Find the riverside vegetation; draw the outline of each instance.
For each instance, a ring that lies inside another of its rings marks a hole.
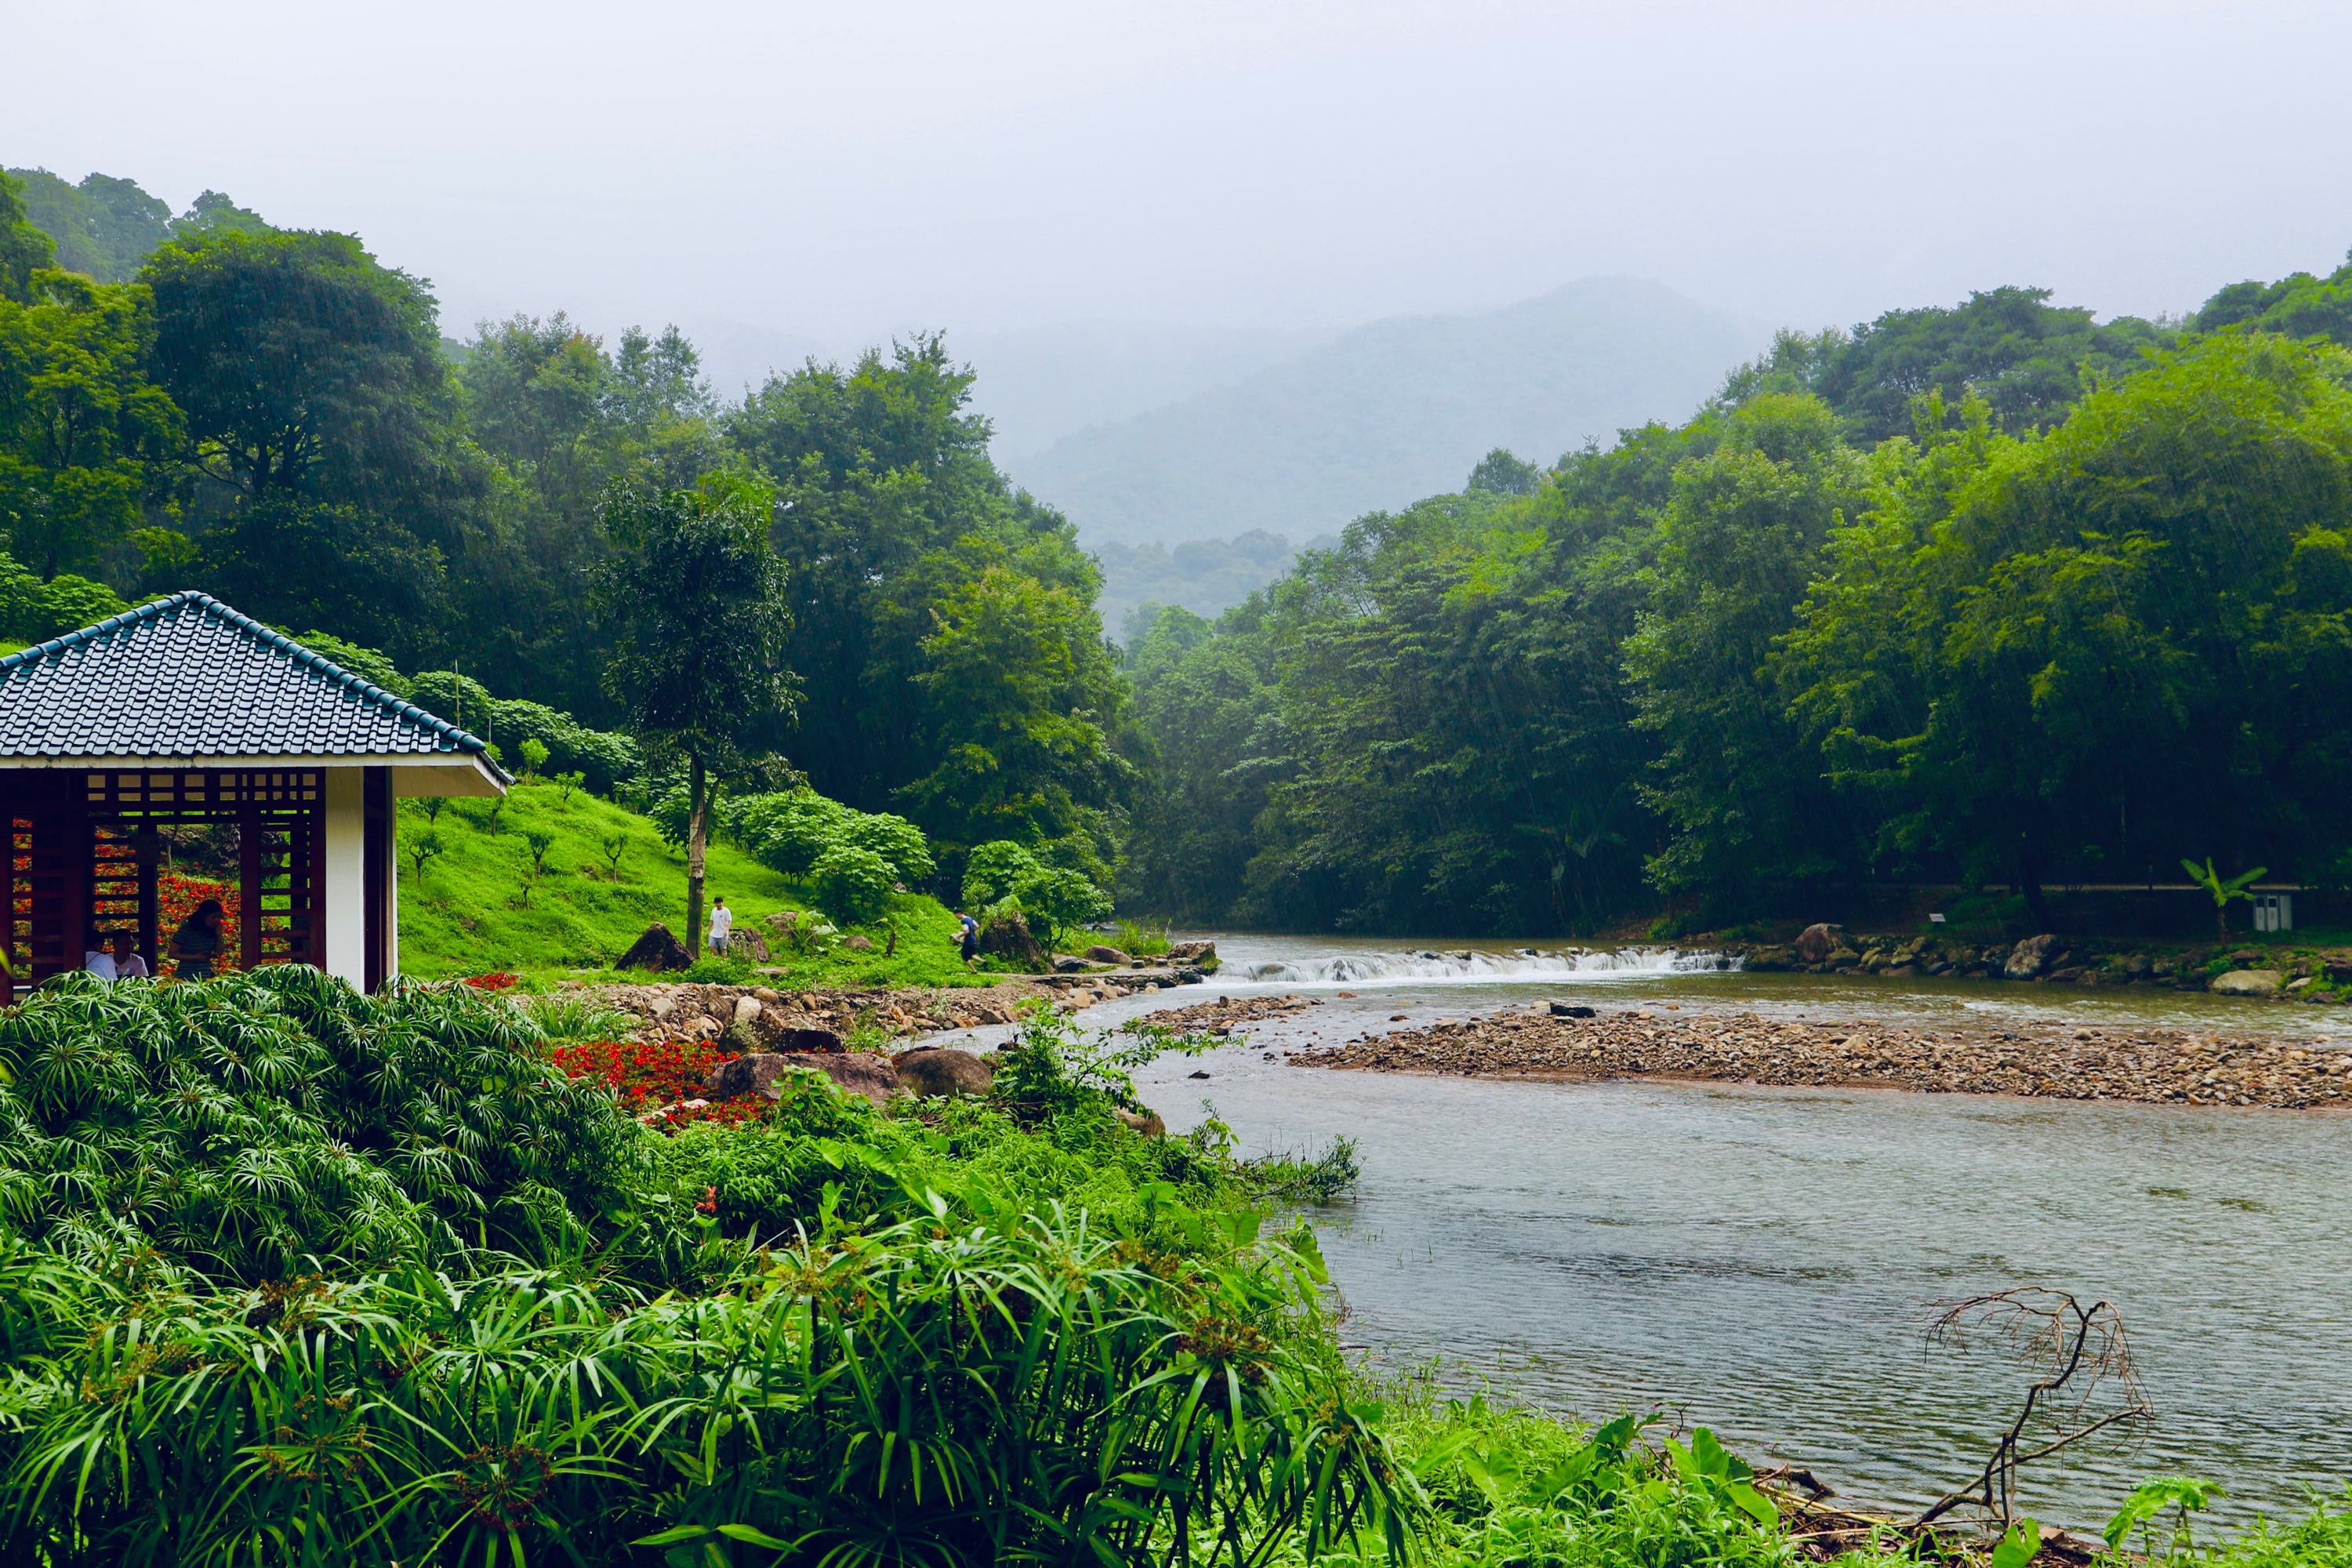
[[[1702,1432],[1669,1438],[1626,1418],[1590,1432],[1523,1413],[1365,1386],[1337,1352],[1311,1233],[1297,1218],[1269,1224],[1268,1194],[1331,1192],[1345,1151],[1318,1162],[1237,1163],[1216,1122],[1181,1141],[1142,1137],[1113,1115],[1134,1102],[1125,1068],[1177,1041],[1083,1039],[1046,1012],[1032,1017],[982,1100],[929,1100],[885,1112],[803,1074],[750,1112],[654,1131],[622,1110],[603,1058],[548,1039],[545,1015],[476,988],[403,983],[371,999],[302,967],[171,987],[64,978],[0,1019],[0,1507],[14,1555],[38,1563],[672,1563],[1067,1562],[1789,1563],[1806,1552],[1765,1482]],[[2341,1514],[2231,1546],[2231,1563],[2323,1562],[2347,1539]],[[1847,1556],[1903,1555],[1900,1537],[1864,1535]]]

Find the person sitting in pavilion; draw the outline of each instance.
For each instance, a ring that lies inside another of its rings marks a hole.
[[[215,963],[223,944],[224,905],[218,899],[207,899],[198,905],[176,931],[170,943],[171,955],[177,961],[175,974],[181,980],[200,980],[213,978]]]
[[[151,973],[144,957],[135,950],[136,933],[127,929],[119,929],[110,933],[110,943],[115,979],[121,980],[151,978]]]
[[[101,979],[111,981],[117,977],[114,957],[109,950],[105,933],[93,925],[87,933],[84,968],[89,973]]]

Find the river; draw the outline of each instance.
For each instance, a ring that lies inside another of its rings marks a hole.
[[[1085,1015],[1094,1024],[1221,994],[1301,993],[1324,1005],[1247,1028],[1247,1044],[1154,1064],[1138,1077],[1146,1097],[1181,1131],[1213,1106],[1250,1154],[1357,1140],[1364,1174],[1353,1198],[1313,1214],[1346,1316],[1342,1338],[1374,1364],[1591,1419],[1635,1408],[1711,1426],[1759,1462],[1794,1461],[1867,1505],[1915,1507],[1969,1479],[2029,1380],[2012,1361],[1929,1345],[1935,1303],[2029,1283],[2116,1303],[2158,1421],[2140,1439],[2101,1440],[2027,1470],[2023,1502],[2043,1519],[2095,1531],[2139,1478],[2187,1472],[2222,1482],[2224,1518],[2299,1512],[2309,1487],[2333,1492],[2352,1480],[2352,1126],[2335,1113],[2228,1110],[1861,1090],[1777,1090],[1650,1083],[1556,1085],[1306,1070],[1284,1065],[1284,1051],[1563,994],[1593,1004],[1927,1023],[2053,1015],[2352,1044],[2352,1010],[2271,1006],[2172,992],[1721,973],[1708,958],[1659,951],[1576,961],[1507,949],[1223,936],[1223,970],[1207,985],[1111,1003]]]

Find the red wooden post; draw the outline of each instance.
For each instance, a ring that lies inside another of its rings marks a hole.
[[[249,792],[239,811],[239,928],[241,965],[247,970],[259,966],[262,950],[262,816]]]

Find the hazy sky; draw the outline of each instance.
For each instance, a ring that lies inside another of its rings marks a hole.
[[[0,27],[0,163],[129,174],[178,206],[212,184],[283,225],[353,229],[384,259],[432,279],[454,334],[483,315],[565,306],[591,322],[734,320],[828,339],[929,325],[997,331],[1075,320],[1317,326],[1507,302],[1597,271],[1642,274],[1755,319],[1819,325],[2007,282],[2040,282],[2104,312],[2186,309],[2223,279],[2333,267],[2352,243],[2352,136],[2341,72],[2352,51],[2352,5],[2287,0],[1885,4],[1737,0],[1531,5],[1336,0],[764,4],[278,3],[8,3]]]

